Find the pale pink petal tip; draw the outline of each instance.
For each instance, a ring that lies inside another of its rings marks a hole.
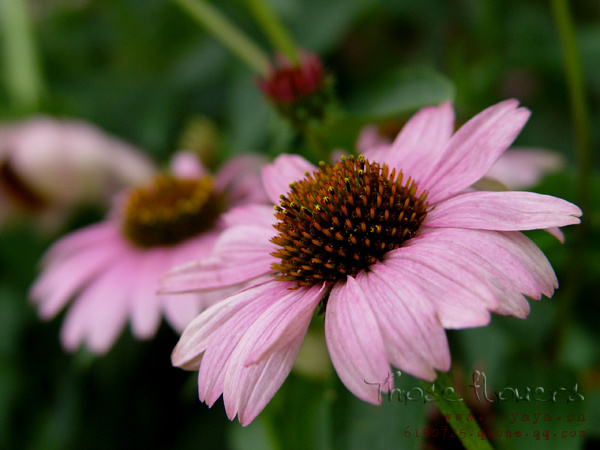
[[[187,151],[178,151],[173,157],[171,161],[171,171],[177,178],[198,178],[208,174],[207,170],[200,162],[197,156],[191,152]]]
[[[564,234],[560,228],[556,227],[550,227],[543,230],[545,231],[556,238],[561,244],[565,244],[565,238]]]
[[[560,154],[546,150],[539,149],[511,148],[501,155],[500,157],[487,173],[486,176],[497,180],[512,190],[526,189],[537,184],[545,175],[562,169],[566,164],[565,158]]]
[[[440,203],[427,215],[426,225],[431,227],[500,230],[504,231],[515,230],[528,230],[567,226],[580,223],[581,210],[574,204],[555,197],[527,192],[518,192],[514,191],[498,192],[479,191],[462,194]]]
[[[268,196],[274,204],[279,204],[280,200],[279,196],[287,194],[289,190],[289,185],[295,181],[299,181],[305,178],[305,172],[312,173],[316,170],[315,166],[299,155],[282,154],[277,157],[272,164],[267,165],[262,169],[263,183]]]

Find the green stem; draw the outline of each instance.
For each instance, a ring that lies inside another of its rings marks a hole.
[[[439,396],[435,402],[444,416],[453,418],[457,415],[464,417],[474,416],[462,399],[459,399],[448,375],[442,372],[437,372],[438,376],[434,383],[436,389]],[[469,450],[491,450],[492,448],[484,433],[479,426],[476,420],[466,420],[460,422],[460,428],[453,425],[454,421],[446,419],[446,421],[452,428],[455,434],[461,441],[465,448]],[[428,390],[432,390],[430,383],[422,381],[422,383]]]
[[[268,56],[248,37],[244,34],[234,25],[225,18],[221,13],[206,2],[202,0],[174,0],[174,2],[180,5],[189,15],[195,19],[243,61],[262,76],[267,76],[270,71],[270,62]]]
[[[558,31],[564,57],[566,77],[570,100],[573,125],[575,130],[577,169],[576,202],[585,214],[590,212],[590,189],[593,164],[591,148],[591,130],[585,92],[583,72],[576,40],[575,28],[568,0],[551,0],[552,10]],[[573,304],[579,293],[585,267],[582,256],[586,248],[586,239],[588,223],[585,219],[574,231],[574,240],[569,247],[570,270],[567,290],[562,301],[558,305],[557,317],[552,335],[551,357],[556,361],[560,355],[567,330],[569,326]]]
[[[274,46],[281,52],[295,65],[299,65],[300,61],[295,43],[277,17],[269,7],[267,3],[263,0],[246,0],[247,3],[253,15],[260,24]]]
[[[551,0],[553,14],[556,22],[563,52],[568,89],[570,98],[572,119],[575,130],[577,155],[578,184],[577,188],[579,205],[584,212],[589,211],[590,192],[589,188],[592,170],[591,139],[591,130],[585,91],[583,73],[580,56],[577,45],[573,20],[569,7],[568,0]]]
[[[0,4],[1,11],[0,16],[2,23],[0,27],[3,31],[5,47],[4,51],[5,65],[4,73],[8,94],[17,110],[24,112],[31,112],[37,110],[39,106],[43,86],[37,51],[34,38],[33,27],[27,9],[27,3],[23,0],[3,0]]]

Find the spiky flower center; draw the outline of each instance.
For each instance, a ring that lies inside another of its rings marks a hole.
[[[287,196],[281,196],[280,205],[275,207],[278,222],[275,226],[279,233],[271,241],[280,247],[273,255],[281,259],[281,263],[276,263],[271,267],[278,272],[276,276],[279,280],[296,281],[299,286],[310,285],[319,282],[334,282],[349,275],[356,276],[359,272],[383,257],[386,252],[399,248],[405,241],[415,236],[427,213],[426,192],[417,197],[417,186],[410,178],[403,183],[403,172],[390,171],[386,164],[370,163],[363,156],[345,158],[332,165],[320,164],[320,168],[312,174],[306,173],[306,178],[291,185]]]
[[[211,228],[224,208],[224,198],[213,190],[212,179],[208,176],[198,179],[179,179],[166,175],[160,175],[154,179],[150,185],[136,190],[131,193],[126,206],[123,227],[124,234],[131,242],[140,247],[148,247],[174,245]]]

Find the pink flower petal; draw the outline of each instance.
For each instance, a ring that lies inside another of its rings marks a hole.
[[[393,143],[385,152],[373,156],[383,158],[381,162],[385,162],[392,168],[403,171],[406,177],[410,176],[417,181],[422,180],[441,156],[453,133],[454,121],[454,114],[452,106],[448,101],[437,107],[433,106],[422,109],[407,122]],[[368,153],[364,156],[370,160]]]
[[[264,291],[257,287],[258,290],[253,290],[254,286],[240,291],[219,302],[214,304],[198,316],[186,327],[172,353],[172,361],[173,365],[189,370],[198,370],[202,356],[206,349],[208,342],[216,331],[226,323],[239,311],[244,308],[250,303],[261,304],[256,299],[256,291],[261,295]]]
[[[270,228],[251,226],[239,226],[229,228],[222,233],[214,247],[211,255],[201,260],[188,263],[175,268],[163,276],[160,281],[161,287],[159,292],[184,292],[216,289],[243,284],[272,271],[270,266],[277,260],[269,254],[275,250],[275,245],[268,242],[275,232]]]
[[[318,284],[311,287],[303,287],[296,289],[295,283],[280,281],[273,285],[271,294],[277,297],[277,301],[272,304],[248,330],[244,337],[246,341],[253,346],[247,350],[246,365],[255,364],[272,353],[286,346],[300,334],[304,336],[317,306],[325,293],[326,284]]]
[[[416,283],[408,276],[398,272],[381,263],[377,262],[367,271],[360,272],[356,279],[373,311],[383,337],[389,362],[394,366],[422,379],[431,381],[436,378],[435,369],[447,371],[450,366],[450,357],[445,332],[428,297]]]
[[[61,239],[54,244],[43,257],[42,264],[45,265],[50,260],[55,260],[66,257],[74,252],[80,252],[85,248],[98,245],[98,243],[114,240],[118,233],[114,223],[109,221],[91,225],[85,228],[76,231]]]
[[[78,290],[87,284],[90,279],[100,273],[114,260],[114,256],[119,254],[120,246],[108,244],[94,248],[86,248],[80,253],[74,254],[68,258],[58,260],[53,265],[52,270],[43,273],[36,281],[30,290],[30,298],[39,305],[39,315],[44,319],[52,318],[60,311]]]
[[[447,198],[468,187],[485,175],[489,169],[502,153],[509,147],[523,127],[530,114],[529,110],[522,108],[517,108],[518,102],[514,100],[508,100],[488,108],[471,119],[456,132],[449,142],[438,163],[426,177],[417,180],[420,190],[427,190],[429,194],[429,201],[435,203]]]
[[[285,347],[275,352],[255,365],[244,366],[240,363],[244,355],[237,351],[231,358],[236,364],[232,363],[228,368],[226,378],[226,385],[224,393],[224,401],[228,417],[234,419],[236,412],[242,426],[247,426],[264,408],[281,386],[289,374],[299,353],[305,334],[298,336]],[[228,382],[234,382],[231,388]]]
[[[307,331],[312,315],[323,293],[324,285],[292,290],[293,283],[272,280],[265,285],[269,290],[268,294],[262,294],[258,302],[263,302],[263,308],[258,317],[248,320],[248,314],[244,310],[244,323],[248,324],[242,336],[238,332],[242,327],[227,324],[228,332],[236,335],[234,341],[235,346],[226,364],[226,371],[222,388],[224,401],[228,415],[231,419],[238,413],[241,424],[245,425],[261,411],[284,381],[291,369]],[[218,347],[223,347],[222,341],[230,338],[226,336],[215,336]],[[209,348],[202,363],[200,377],[209,353]],[[213,395],[206,400],[210,401],[217,398],[213,390]],[[230,347],[226,347],[224,352],[220,350],[221,356],[228,351]],[[213,368],[209,372],[216,373]],[[222,372],[220,366],[218,372]]]
[[[183,179],[187,178],[191,179],[200,178],[208,174],[208,170],[203,166],[198,158],[194,153],[187,151],[178,151],[173,157],[170,164],[173,175]]]
[[[491,311],[495,313],[508,316],[512,316],[523,319],[529,315],[530,309],[530,305],[526,298],[517,291],[508,287],[501,282],[493,280],[491,282],[495,288],[500,301],[497,308]]]
[[[226,192],[229,200],[232,204],[255,203],[267,203],[268,199],[264,190],[261,180],[261,169],[267,162],[264,157],[257,155],[240,155],[229,159],[219,170],[216,174],[214,179],[215,189],[219,192]]]
[[[244,302],[245,306],[230,316],[226,323],[214,332],[209,341],[199,369],[199,394],[201,399],[211,406],[224,391],[225,376],[236,348],[246,342],[245,335],[253,323],[275,302],[279,299],[278,283],[275,279],[261,285],[258,285],[232,295],[229,299],[234,298],[239,299],[236,301]],[[274,288],[278,292],[274,294]],[[216,306],[223,302],[217,302]]]
[[[486,176],[497,180],[512,190],[528,188],[537,184],[546,173],[555,172],[565,166],[565,158],[561,155],[557,153],[540,149],[512,148],[503,153],[486,174]]]
[[[223,214],[222,218],[223,222],[226,226],[245,225],[251,225],[260,226],[271,229],[272,227],[277,221],[274,215],[275,214],[273,206],[261,205],[250,205],[246,206],[238,206]]]
[[[381,403],[381,392],[387,391],[392,385],[387,385],[385,381],[391,371],[390,365],[387,359],[385,345],[375,316],[371,310],[373,306],[369,304],[359,285],[353,277],[348,276],[345,283],[337,282],[331,291],[327,305],[325,321],[325,333],[328,351],[335,369],[342,382],[352,393],[362,400],[376,405]]]
[[[490,310],[498,308],[498,302],[492,290],[488,288],[470,272],[457,265],[448,262],[445,256],[437,255],[423,247],[415,246],[405,250],[415,249],[415,252],[397,252],[399,257],[385,260],[385,264],[397,271],[405,273],[415,280],[427,294],[436,311],[442,326],[447,329],[456,329],[483,326],[488,324],[490,320]],[[456,276],[459,272],[461,276]]]
[[[202,299],[200,294],[196,293],[182,293],[178,294],[157,294],[166,320],[177,333],[181,333],[186,326],[202,311]]]
[[[301,180],[305,178],[305,172],[313,173],[317,168],[301,156],[284,154],[278,156],[272,164],[266,166],[262,169],[263,181],[266,192],[271,201],[277,206],[280,202],[280,195],[286,195],[290,190],[289,186],[292,182]]]
[[[377,126],[373,125],[369,125],[362,128],[357,139],[356,145],[356,149],[359,154],[363,154],[367,158],[371,159],[368,155],[372,152],[378,152],[380,148],[385,148],[389,147],[390,143],[387,139],[380,134]],[[339,159],[337,154],[335,159]]]
[[[129,302],[130,306],[131,326],[133,335],[140,339],[147,339],[153,336],[156,332],[160,324],[161,318],[161,309],[159,303],[159,299],[156,294],[158,277],[163,273],[164,267],[163,261],[165,254],[168,250],[161,248],[148,252],[138,254],[138,264],[139,276],[132,287]]]
[[[580,209],[576,206],[564,200],[550,196],[527,192],[490,192],[483,191],[462,194],[437,204],[433,210],[428,213],[424,225],[434,227],[499,230],[508,231],[539,229],[564,226],[579,223]]]
[[[67,350],[72,351],[85,341],[90,350],[97,354],[104,354],[115,341],[125,325],[127,318],[127,304],[125,300],[129,293],[128,282],[132,280],[130,275],[133,265],[130,259],[124,259],[108,269],[106,273],[89,285],[81,294],[68,311],[61,333],[61,341]]]
[[[554,273],[548,261],[539,248],[521,232],[502,232],[481,230],[447,229],[439,229],[424,229],[420,236],[407,242],[407,246],[418,245],[422,247],[428,247],[433,250],[437,249],[439,255],[479,276],[483,280],[487,280],[488,284],[493,287],[499,285],[539,300],[542,294],[551,297],[558,284]],[[502,295],[497,298],[502,302]]]
[[[551,228],[546,228],[543,230],[547,232],[551,235],[558,239],[560,243],[564,244],[565,242],[565,238],[564,234],[560,228],[556,227],[549,227]]]

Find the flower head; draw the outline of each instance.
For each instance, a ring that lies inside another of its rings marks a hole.
[[[208,255],[223,225],[221,216],[227,209],[251,198],[259,200],[262,191],[258,176],[259,161],[252,157],[240,157],[225,165],[213,178],[191,153],[180,152],[173,160],[171,173],[156,175],[152,182],[122,194],[109,218],[103,222],[75,232],[58,241],[48,252],[43,261],[43,272],[31,289],[31,298],[38,304],[40,316],[45,319],[53,317],[74,297],[61,332],[61,339],[65,349],[74,350],[84,342],[93,352],[101,354],[110,348],[129,318],[133,333],[137,338],[146,339],[154,336],[163,314],[174,329],[180,332],[199,311],[218,298],[216,293],[199,294],[193,293],[174,296],[156,294],[160,275],[176,265]]]
[[[263,170],[263,181],[270,198],[277,203],[275,216],[263,206],[241,207],[228,214],[231,225],[220,237],[211,256],[192,267],[175,269],[166,281],[166,289],[221,288],[255,280],[252,284],[215,304],[189,323],[173,353],[174,365],[199,370],[199,398],[211,406],[221,394],[230,419],[237,415],[243,425],[250,423],[269,401],[290,372],[315,310],[324,311],[325,338],[333,366],[348,389],[365,402],[380,403],[380,393],[394,387],[387,376],[392,366],[425,380],[435,380],[437,370],[448,371],[451,363],[445,329],[483,326],[490,322],[490,312],[524,318],[530,310],[525,295],[534,299],[553,295],[558,280],[545,256],[520,230],[556,227],[579,223],[580,209],[559,198],[524,192],[494,192],[469,190],[511,144],[529,117],[529,112],[511,99],[484,110],[453,134],[453,110],[449,103],[423,109],[409,121],[391,146],[375,147],[360,156],[316,167],[299,156],[283,155]]]
[[[83,121],[59,120],[40,117],[19,124],[7,125],[0,130],[0,221],[19,215],[34,215],[37,221],[51,227],[65,217],[70,209],[83,203],[108,203],[110,198],[120,190],[148,180],[154,172],[154,165],[142,152],[117,139],[107,135],[97,128]]]

